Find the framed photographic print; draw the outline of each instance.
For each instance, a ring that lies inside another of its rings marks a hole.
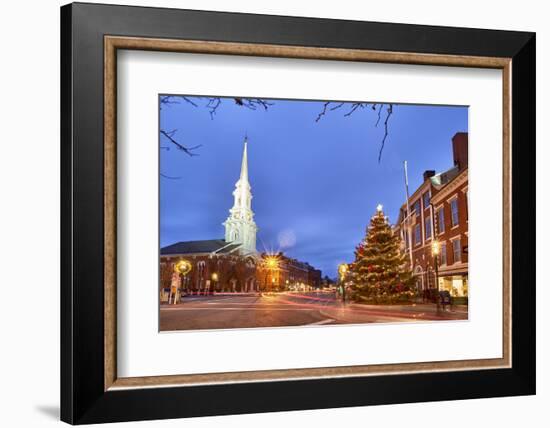
[[[535,394],[535,35],[531,33],[88,4],[76,4],[61,7],[62,194],[61,393],[62,420],[75,424]]]

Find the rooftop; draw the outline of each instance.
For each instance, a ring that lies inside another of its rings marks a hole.
[[[208,240],[188,241],[180,242],[161,248],[160,254],[163,255],[196,254],[202,254],[216,252],[220,254],[228,253],[240,247],[240,243],[231,244],[226,242],[224,239],[214,239],[212,240]]]

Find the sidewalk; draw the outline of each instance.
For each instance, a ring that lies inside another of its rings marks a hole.
[[[430,312],[437,313],[437,305],[433,303],[420,303],[388,305],[370,305],[366,304],[346,303],[346,305],[352,305],[360,307],[375,308],[380,308],[396,310],[400,310],[404,312]],[[453,313],[468,313],[468,305],[452,305],[450,312]],[[445,312],[449,314],[449,306],[446,306]],[[440,312],[444,313],[442,305],[440,311]]]
[[[347,303],[332,308],[326,307],[322,310],[323,315],[334,319],[339,322],[350,323],[381,322],[404,322],[427,321],[439,321],[468,320],[468,307],[465,305],[454,305],[452,311],[441,309],[438,313],[436,304],[383,305],[368,305],[353,303]]]

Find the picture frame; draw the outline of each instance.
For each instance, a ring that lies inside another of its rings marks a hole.
[[[77,424],[402,403],[535,394],[535,33],[243,14],[74,3],[61,7],[61,420]],[[116,52],[121,49],[134,50],[425,65],[436,65],[501,69],[503,74],[503,245],[503,356],[497,360],[426,362],[420,363],[275,370],[248,372],[119,378],[116,369],[117,328],[116,285],[117,260],[116,223],[117,192],[116,143],[117,120]]]

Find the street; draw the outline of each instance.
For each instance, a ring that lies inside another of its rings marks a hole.
[[[410,322],[444,320],[464,320],[468,318],[467,307],[460,306],[438,312],[436,306],[431,304],[381,305],[366,305],[351,303],[344,304],[336,298],[334,293],[322,292],[296,293],[283,292],[267,294],[219,294],[208,296],[185,296],[179,304],[174,305],[162,304],[160,310],[160,331],[200,329],[214,329],[318,325],[374,323],[387,322]]]

